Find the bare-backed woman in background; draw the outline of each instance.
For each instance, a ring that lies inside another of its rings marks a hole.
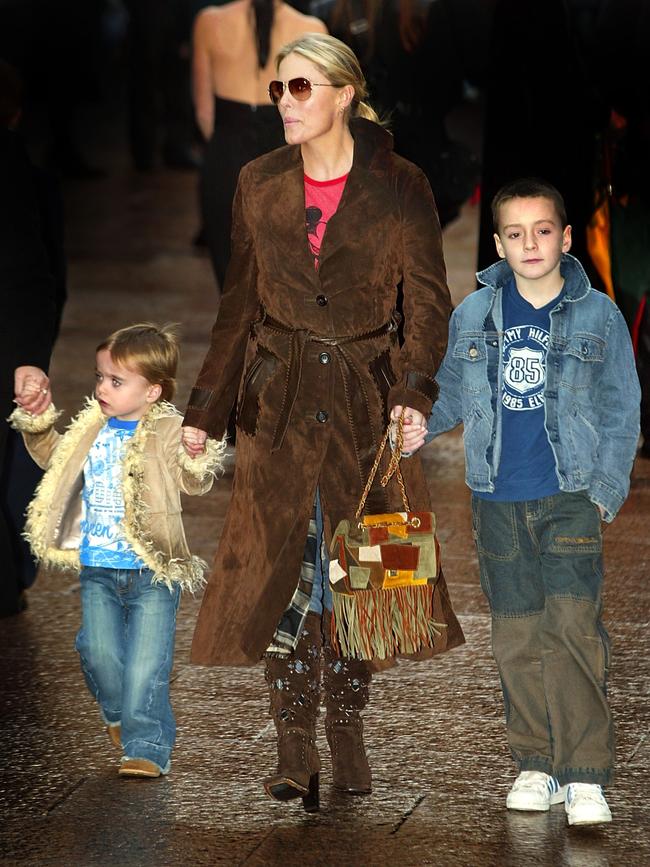
[[[285,143],[283,125],[276,108],[269,103],[268,83],[275,75],[274,60],[281,46],[308,32],[327,32],[325,25],[317,18],[305,16],[280,0],[236,0],[219,7],[207,7],[196,17],[193,42],[193,96],[197,122],[208,144],[201,179],[201,206],[205,235],[220,289],[223,284],[230,253],[231,212],[239,171],[247,162]]]

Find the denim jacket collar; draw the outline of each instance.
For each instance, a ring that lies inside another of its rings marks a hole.
[[[582,299],[589,292],[590,286],[589,280],[580,262],[573,256],[569,254],[562,254],[560,269],[565,281],[564,288],[564,300],[571,302]],[[494,293],[503,288],[513,275],[512,269],[505,260],[500,260],[492,265],[476,274],[477,279],[481,284],[492,288]]]

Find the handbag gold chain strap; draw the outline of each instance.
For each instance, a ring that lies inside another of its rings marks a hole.
[[[400,466],[403,446],[403,432],[405,409],[404,407],[397,423],[396,440],[387,469],[380,481],[381,486],[385,488],[394,474],[396,477],[400,488],[404,509],[408,514],[410,507]],[[358,521],[365,507],[365,503],[373,483],[387,442],[390,434],[390,422],[380,445],[364,489],[359,505],[354,517]],[[404,521],[404,525],[420,527],[420,519],[414,516],[411,520]],[[388,526],[394,526],[395,522],[372,524],[377,527]],[[363,526],[360,521],[359,526]]]

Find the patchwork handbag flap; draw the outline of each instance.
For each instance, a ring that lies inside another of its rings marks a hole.
[[[329,578],[333,599],[332,643],[345,654],[365,659],[382,658],[400,653],[415,653],[423,647],[431,647],[445,625],[434,623],[432,601],[440,565],[439,546],[436,536],[436,521],[434,512],[414,512],[410,509],[399,465],[403,435],[403,413],[398,424],[397,443],[387,472],[381,480],[383,487],[394,474],[401,489],[404,511],[383,514],[363,515],[366,500],[388,438],[388,430],[384,437],[353,520],[340,520],[332,536]]]

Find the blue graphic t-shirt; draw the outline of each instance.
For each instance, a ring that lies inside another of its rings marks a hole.
[[[559,296],[538,310],[520,295],[513,278],[504,288],[502,303],[504,332],[502,366],[502,439],[500,463],[493,493],[479,492],[478,497],[502,501],[521,501],[542,498],[556,493],[560,490],[555,468],[555,461],[545,428],[544,391],[547,355],[550,332],[550,311],[558,304]]]
[[[121,479],[123,454],[126,442],[135,432],[138,421],[122,421],[111,417],[98,434],[89,452],[84,468],[84,484],[82,496],[82,509],[80,559],[82,565],[116,569],[142,569],[145,565],[137,556],[124,537],[120,522],[124,514],[124,503]]]

